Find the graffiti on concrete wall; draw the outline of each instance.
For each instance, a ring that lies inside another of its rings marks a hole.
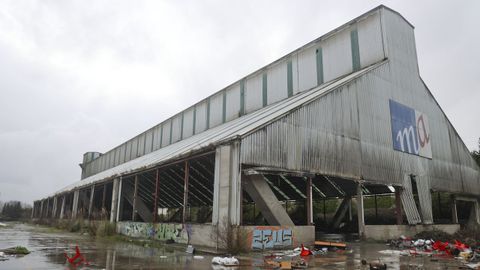
[[[122,222],[118,224],[118,233],[131,237],[146,238],[157,240],[168,241],[173,241],[177,243],[185,243],[185,244],[189,242],[189,237],[191,234],[191,226],[188,224],[183,225],[181,224],[172,224],[162,223],[158,224],[135,222]]]
[[[252,249],[266,249],[285,248],[293,246],[293,233],[291,228],[278,227],[272,226],[256,226],[251,233],[251,245]]]

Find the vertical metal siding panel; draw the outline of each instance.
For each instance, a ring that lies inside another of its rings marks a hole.
[[[294,95],[300,92],[299,87],[299,70],[298,53],[294,53],[296,54],[292,54],[290,59],[292,63],[292,71],[293,89],[293,93]]]
[[[187,138],[193,135],[193,119],[194,107],[192,107],[184,111],[183,130],[183,138]]]
[[[378,12],[373,15],[368,17],[361,21],[357,23],[359,45],[360,55],[360,62],[362,67],[366,67],[379,61],[385,58],[383,46],[380,19],[380,15]]]
[[[138,144],[138,137],[136,137],[132,139],[132,143],[130,144],[132,144],[131,155],[131,159],[133,159],[137,158]]]
[[[125,152],[126,150],[125,155],[125,162],[130,161],[131,159],[131,140],[125,143],[126,147]]]
[[[155,151],[161,148],[161,144],[162,130],[162,124],[159,125],[157,125],[154,130],[153,150]]]
[[[180,140],[181,138],[182,118],[182,114],[177,114],[179,115],[174,116],[172,120],[172,128],[171,135],[172,133],[172,138],[171,140],[172,144]]]
[[[123,163],[121,159],[122,159],[123,151],[122,147],[123,145],[124,144],[120,145],[117,148],[117,163],[116,165],[122,164]]]
[[[206,101],[202,101],[202,102],[196,105],[196,115],[195,134],[196,134],[200,133],[206,130],[206,122],[207,112],[206,114],[207,106]]]
[[[399,64],[399,67],[404,67],[406,71],[418,76],[418,65],[415,44],[414,32],[412,27],[404,21],[404,20],[401,16],[386,9],[384,9],[382,19],[386,35],[385,39],[388,53],[387,57]]]
[[[403,207],[404,210],[409,224],[412,225],[421,223],[421,218],[415,203],[412,190],[411,181],[409,175],[405,174],[402,178],[403,178],[403,190],[401,193],[401,199]]]
[[[125,148],[126,146],[124,142],[119,148],[119,163],[121,164],[125,162]]]
[[[295,170],[304,170],[321,173],[339,175],[351,178],[360,179],[360,148],[358,138],[358,128],[356,114],[356,102],[354,89],[345,88],[328,94],[320,99],[293,111],[288,115],[270,124],[264,128],[242,139],[242,162],[249,164],[278,167]]]
[[[283,61],[269,68],[267,72],[267,82],[268,80],[267,87],[267,104],[271,104],[288,97],[287,80],[287,62]]]
[[[223,107],[223,92],[220,92],[210,98],[210,115],[209,128],[211,128],[217,126],[222,123]]]
[[[170,137],[171,131],[170,133],[171,123],[171,119],[169,119],[163,122],[162,138],[161,147],[164,147],[170,144]]]
[[[422,213],[422,220],[424,224],[433,224],[432,202],[430,184],[430,180],[428,176],[422,175],[424,176],[417,176],[416,180],[419,200],[421,213]]]
[[[258,74],[258,75],[248,78],[247,79],[245,85],[245,109],[246,113],[249,113],[254,111],[262,107],[262,74]]]
[[[230,121],[239,117],[240,115],[240,84],[235,84],[235,85],[226,90],[226,121]]]
[[[152,152],[153,134],[154,129],[152,128],[145,132],[145,141],[144,154],[148,154],[148,153]]]
[[[138,141],[137,152],[137,157],[141,156],[145,154],[145,151],[146,137],[144,132],[137,137]]]
[[[300,92],[311,89],[317,85],[316,59],[316,47],[312,47],[301,51],[298,54],[298,91]]]
[[[336,34],[323,42],[322,43],[323,60],[324,74],[324,78],[325,82],[327,82],[338,77],[352,72],[352,54],[351,50],[350,29],[346,29]]]

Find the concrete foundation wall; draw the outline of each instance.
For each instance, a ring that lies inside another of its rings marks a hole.
[[[436,225],[418,225],[414,226],[404,225],[365,225],[365,235],[366,239],[375,240],[379,240],[383,241],[385,240],[397,238],[402,235],[407,236],[412,236],[423,231],[440,230],[452,234],[460,229],[460,224],[440,224]]]
[[[226,234],[225,230],[219,229],[211,224],[190,224],[168,223],[159,223],[155,224],[151,223],[135,222],[117,222],[117,233],[130,237],[156,240],[163,241],[172,241],[176,243],[189,244],[199,247],[216,248],[222,246],[216,238],[218,229],[218,234]],[[252,250],[275,249],[288,249],[296,247],[301,244],[312,245],[315,239],[315,230],[313,226],[239,226],[241,237],[247,237],[246,248]]]

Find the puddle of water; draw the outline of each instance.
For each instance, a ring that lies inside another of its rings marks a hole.
[[[257,253],[241,257],[240,262],[242,266],[238,268],[211,266],[212,255],[202,255],[204,259],[194,259],[192,255],[172,248],[167,245],[161,248],[144,247],[127,242],[100,240],[96,240],[87,236],[69,233],[48,232],[45,228],[26,224],[9,224],[9,227],[0,227],[0,249],[21,245],[27,247],[32,253],[22,257],[13,257],[5,261],[0,261],[0,269],[117,269],[226,269],[230,270],[237,269],[262,269],[257,267],[263,263],[263,254]],[[457,260],[450,258],[400,256],[399,254],[382,254],[378,252],[387,249],[386,245],[375,243],[349,243],[350,250],[345,252],[329,252],[325,255],[310,256],[306,259],[309,264],[309,269],[368,269],[368,266],[362,265],[361,260],[378,261],[387,264],[388,269],[458,269],[462,264]],[[64,256],[65,251],[72,257],[77,244],[90,265],[74,267],[69,264]]]

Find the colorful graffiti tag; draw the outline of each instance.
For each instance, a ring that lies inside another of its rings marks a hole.
[[[393,149],[404,152],[429,158],[432,158],[432,153],[430,141],[430,130],[427,116],[423,113],[401,104],[392,100],[389,100],[393,145]]]
[[[285,248],[293,246],[293,234],[292,229],[288,228],[279,227],[271,226],[258,226],[253,229],[252,234],[252,238],[251,245],[252,249],[266,249]]]
[[[169,240],[173,241],[177,243],[182,243],[187,244],[189,241],[189,237],[191,234],[191,226],[188,224],[183,225],[181,224],[175,224],[161,223],[157,224],[136,222],[122,222],[117,224],[119,233],[127,236],[141,238],[147,238],[157,240],[165,241]]]

